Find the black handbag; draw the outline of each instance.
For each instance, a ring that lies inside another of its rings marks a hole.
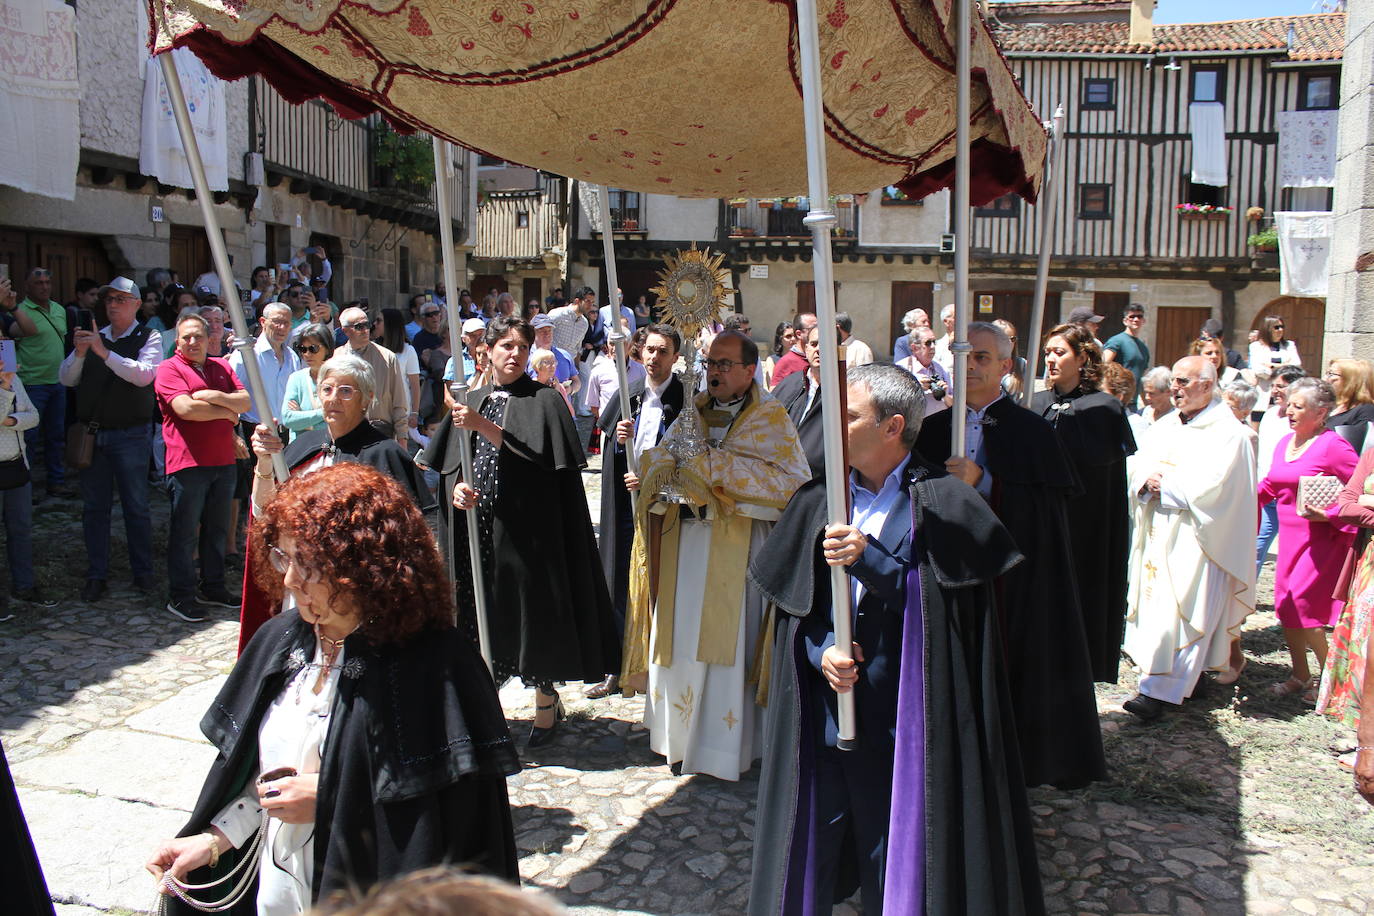
[[[0,461],[0,490],[16,489],[31,482],[31,474],[22,454],[11,459],[4,461]]]

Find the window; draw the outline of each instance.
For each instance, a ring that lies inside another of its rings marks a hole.
[[[1108,220],[1112,218],[1111,184],[1082,184],[1079,189],[1079,209],[1078,218],[1085,220]]]
[[[528,211],[516,211],[516,228],[528,228],[529,224],[529,215]]]
[[[1190,70],[1190,102],[1223,102],[1225,89],[1224,80],[1224,68],[1219,65],[1193,65]]]
[[[478,163],[479,167],[500,167],[507,164],[503,159],[486,155],[480,155]]]
[[[398,289],[399,293],[409,293],[411,289],[411,269],[410,250],[407,246],[397,245],[397,267]]]
[[[1019,215],[1021,201],[1019,196],[1013,193],[1009,193],[975,209],[975,217],[990,217],[1013,218]]]
[[[1339,84],[1336,74],[1328,72],[1320,73],[1302,73],[1299,79],[1298,110],[1331,110],[1338,108],[1339,96]]]
[[[1184,189],[1183,202],[1200,205],[1226,206],[1226,188],[1192,182],[1189,173],[1185,173],[1183,177],[1183,185]]]
[[[609,207],[611,212],[612,226],[613,231],[632,229],[638,229],[640,220],[640,192],[629,191],[618,189],[609,189]]]
[[[1083,82],[1083,90],[1081,108],[1085,110],[1114,110],[1116,106],[1115,97],[1115,80],[1110,78],[1085,78]]]

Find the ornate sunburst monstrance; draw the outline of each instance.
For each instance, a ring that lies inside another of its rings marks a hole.
[[[658,297],[663,322],[677,330],[682,339],[685,370],[682,382],[689,399],[697,389],[696,340],[701,329],[717,321],[727,296],[737,291],[726,286],[730,272],[721,266],[725,254],[712,254],[708,250],[697,250],[694,244],[689,250],[677,252],[666,259],[666,267],[660,273],[660,285],[652,290]],[[696,409],[687,409],[682,412],[677,436],[667,446],[680,467],[683,461],[705,453],[707,445]],[[683,503],[691,502],[684,491],[670,481],[659,495],[664,500]]]

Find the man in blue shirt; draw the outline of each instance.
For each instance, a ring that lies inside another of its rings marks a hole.
[[[569,397],[579,389],[578,368],[573,356],[564,349],[553,346],[553,321],[547,315],[539,314],[530,321],[534,331],[534,345],[531,352],[537,349],[550,351],[554,354],[556,365],[555,378],[567,386]],[[527,367],[527,373],[534,377],[534,367],[531,365]]]
[[[1136,390],[1138,398],[1143,377],[1152,365],[1149,348],[1139,336],[1145,322],[1144,308],[1133,303],[1127,309],[1123,319],[1125,330],[1108,339],[1103,348],[1103,357],[1105,362],[1119,362],[1132,372],[1135,377],[1137,385]]]

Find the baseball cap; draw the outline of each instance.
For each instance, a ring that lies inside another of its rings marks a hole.
[[[553,322],[546,314],[539,314],[532,318],[530,323],[533,329],[549,328],[553,328]]]
[[[485,329],[485,324],[481,319],[473,317],[466,320],[462,326],[462,333],[466,334]]]
[[[137,298],[141,296],[139,288],[132,280],[119,275],[97,290],[97,298],[103,298],[110,291],[114,291]]]
[[[1094,313],[1091,307],[1081,306],[1072,310],[1069,317],[1069,323],[1085,323],[1089,322],[1096,323],[1103,321],[1105,317]]]
[[[1201,329],[1201,333],[1208,337],[1219,338],[1223,330],[1223,323],[1218,319],[1214,318],[1210,318],[1203,323]]]

